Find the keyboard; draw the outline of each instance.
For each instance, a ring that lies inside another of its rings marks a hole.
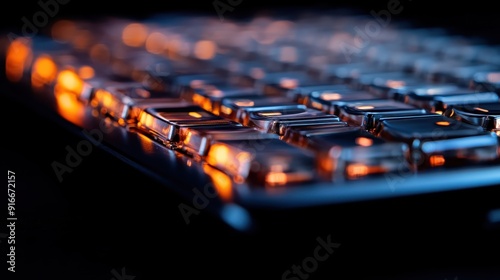
[[[486,40],[453,34],[442,28],[424,28],[405,22],[371,30],[372,17],[340,12],[320,17],[275,18],[261,17],[237,21],[208,16],[159,15],[143,20],[110,17],[97,20],[58,20],[44,33],[5,40],[2,48],[8,97],[48,116],[63,129],[83,136],[79,142],[67,146],[64,155],[51,162],[52,178],[60,183],[70,179],[83,160],[99,148],[157,181],[186,200],[177,207],[184,223],[193,224],[200,211],[207,211],[237,233],[250,233],[280,226],[272,217],[318,208],[391,199],[495,187],[500,186],[500,48]],[[487,224],[494,225],[500,222],[494,209],[483,213]]]

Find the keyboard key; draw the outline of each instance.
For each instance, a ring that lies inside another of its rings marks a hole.
[[[212,126],[237,126],[238,124],[210,113],[195,105],[188,105],[182,106],[179,104],[172,104],[168,106],[164,104],[159,104],[158,107],[149,107],[140,112],[137,128],[149,136],[170,148],[175,148],[176,143],[182,142],[183,138],[179,130],[183,127]]]
[[[383,71],[378,67],[374,65],[364,62],[356,63],[333,65],[329,66],[324,74],[322,79],[335,83],[344,84],[351,84],[353,80],[357,78],[362,74],[367,74],[382,73]]]
[[[289,98],[295,102],[302,104],[306,104],[309,96],[312,92],[317,91],[330,91],[330,92],[351,90],[350,86],[344,85],[338,85],[327,84],[323,85],[301,86],[288,90],[285,96]]]
[[[316,85],[320,84],[319,81],[315,80],[310,76],[307,73],[298,71],[299,72],[287,72],[265,73],[261,79],[256,79],[255,86],[257,90],[262,92],[266,95],[271,96],[283,96],[288,90],[296,88],[300,86]]]
[[[398,90],[421,85],[424,84],[422,80],[410,75],[407,75],[399,77],[375,77],[367,87],[367,91],[381,98],[389,98],[393,99],[394,97],[390,95],[391,91],[393,93],[398,91]]]
[[[334,91],[327,90],[325,91],[315,91],[311,93],[307,99],[306,104],[309,107],[317,109],[326,112],[330,114],[339,115],[340,113],[339,107],[349,102],[362,101],[377,100],[381,100],[381,99],[368,92],[364,91],[342,90]]]
[[[242,140],[277,139],[277,135],[274,134],[264,133],[253,128],[241,126],[231,126],[225,125],[223,126],[217,126],[181,127],[180,130],[180,135],[183,135],[183,141],[177,145],[183,152],[200,157],[205,157],[213,141],[232,140]]]
[[[499,96],[494,92],[477,92],[473,90],[465,88],[458,88],[460,89],[453,90],[443,89],[439,91],[434,91],[417,89],[409,93],[405,97],[405,103],[409,104],[428,110],[428,111],[442,114],[447,107],[451,105],[468,104],[473,104],[485,102],[495,102],[499,100]]]
[[[384,118],[380,120],[379,124],[374,133],[375,135],[388,140],[407,143],[411,147],[412,151],[410,161],[415,168],[423,169],[442,166],[461,166],[481,162],[489,162],[498,158],[498,138],[495,134],[484,132],[482,127],[468,124],[440,115],[428,115],[430,116],[412,117],[404,117]]]
[[[267,110],[252,112],[248,113],[248,118],[242,122],[250,126],[255,127],[262,131],[282,135],[283,133],[283,126],[287,124],[313,124],[317,122],[338,122],[339,118],[335,115],[327,114],[321,111],[307,108],[306,109],[300,108],[295,109]]]
[[[361,74],[357,77],[352,80],[351,84],[353,88],[361,90],[368,90],[369,86],[373,84],[376,81],[380,80],[384,80],[389,81],[389,84],[395,84],[400,81],[404,79],[409,79],[413,77],[408,74],[401,72],[376,72],[378,73],[373,73]]]
[[[444,115],[462,121],[475,125],[482,126],[485,130],[492,131],[500,129],[500,102],[493,102],[491,103],[482,103],[472,104],[458,105],[454,105],[448,108],[444,113]]]
[[[286,124],[282,126],[281,137],[282,140],[300,147],[307,148],[308,144],[308,140],[310,136],[315,135],[331,134],[335,131],[350,126],[345,122],[340,121],[338,122],[334,122],[328,121],[322,122],[318,121],[317,123],[311,124],[298,123]]]
[[[305,109],[306,106],[292,101],[288,98],[282,97],[275,97],[255,96],[257,97],[239,98],[226,98],[222,100],[222,104],[220,110],[220,116],[221,116],[246,125],[248,124],[248,115],[250,112],[276,110],[286,110]]]
[[[453,91],[461,88],[457,85],[453,84],[441,84],[423,83],[413,85],[406,85],[401,87],[397,87],[390,89],[387,93],[387,98],[395,100],[401,102],[405,102],[408,94],[414,91],[418,91],[422,93],[427,93],[430,95],[437,93]]]
[[[358,127],[345,127],[331,132],[327,134],[313,135],[308,138],[308,148],[314,150],[317,155],[318,167],[322,175],[335,181],[349,180],[363,178],[368,176],[377,175],[399,171],[401,168],[410,169],[407,159],[409,154],[409,148],[407,144],[394,142],[389,142],[374,136]]]
[[[380,118],[391,116],[412,116],[426,114],[425,110],[414,106],[390,100],[370,100],[368,101],[350,102],[340,106],[339,111],[340,111],[339,116],[342,120],[354,125],[363,126],[366,130],[370,130],[376,127]]]
[[[213,141],[207,154],[206,159],[207,163],[225,172],[229,175],[237,182],[247,182],[252,185],[270,187],[275,187],[310,182],[316,179],[317,175],[315,168],[314,156],[310,153],[304,150],[286,143],[277,139],[261,139],[257,140],[227,140]]]
[[[219,115],[222,101],[225,98],[251,98],[256,96],[260,96],[263,94],[261,92],[257,91],[252,87],[243,88],[231,86],[210,85],[206,85],[198,88],[191,88],[185,91],[181,94],[181,98],[187,100],[196,104],[204,109],[213,113],[214,114]]]

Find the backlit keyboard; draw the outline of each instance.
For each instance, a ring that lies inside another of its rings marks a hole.
[[[238,231],[252,227],[251,219],[242,218],[255,208],[293,208],[494,185],[500,183],[500,48],[477,39],[458,37],[443,30],[428,29],[396,24],[382,28],[374,39],[365,43],[351,27],[364,25],[367,17],[340,14],[329,17],[284,19],[260,17],[245,21],[221,21],[216,17],[165,15],[141,21],[110,17],[99,21],[59,20],[46,33],[5,42],[5,78],[18,90],[13,97],[32,101],[80,129],[93,132],[89,136],[158,177],[173,184],[175,190],[190,199],[193,181],[200,191],[206,191],[204,182],[210,182],[217,193],[214,211]],[[59,180],[72,174],[57,174]]]

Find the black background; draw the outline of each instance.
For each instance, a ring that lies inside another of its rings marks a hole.
[[[445,26],[468,35],[488,35],[495,38],[499,26],[498,19],[498,11],[490,1],[456,1],[452,2],[421,0],[403,0],[399,1],[405,10],[393,18],[397,20],[402,19],[411,19],[424,25],[433,26]],[[152,0],[109,2],[93,0],[71,0],[66,4],[60,6],[60,10],[54,18],[72,18],[76,17],[89,18],[103,16],[123,16],[135,18],[144,18],[154,13],[177,11],[202,13],[206,15],[212,15],[217,16],[212,0],[192,1],[158,1]],[[334,8],[343,7],[355,8],[368,14],[371,10],[378,11],[387,8],[388,0],[363,1],[256,1],[244,0],[231,12],[225,14],[230,20],[265,12],[271,12],[279,10],[310,10],[323,11]],[[2,8],[0,15],[2,23],[11,30],[20,30],[22,24],[21,17],[32,18],[33,14],[41,9],[37,1],[9,1]]]
[[[188,226],[184,224],[178,211],[179,198],[161,188],[157,183],[103,152],[96,152],[63,184],[56,183],[50,165],[52,159],[64,156],[64,146],[77,144],[79,138],[65,132],[21,104],[7,102],[2,96],[0,100],[3,107],[1,118],[5,123],[1,152],[3,169],[14,169],[18,175],[18,199],[20,226],[18,230],[18,279],[113,279],[111,270],[125,267],[127,274],[136,276],[135,280],[150,279],[189,279],[194,276],[221,279],[279,279],[283,271],[309,254],[316,245],[315,238],[335,232],[335,239],[346,248],[334,255],[309,279],[498,279],[498,256],[498,231],[477,232],[482,217],[468,210],[482,207],[487,197],[491,203],[498,195],[498,191],[483,192],[480,196],[471,192],[428,196],[423,200],[402,199],[375,206],[370,204],[341,207],[334,211],[344,218],[315,217],[331,227],[309,230],[306,222],[298,221],[296,227],[256,238],[249,238],[230,234],[224,226],[202,214],[199,220]],[[424,26],[443,26],[470,36],[485,36],[493,42],[500,42],[498,12],[489,1],[448,2],[411,0],[401,2],[405,10],[393,20],[411,19]],[[155,1],[151,0],[111,2],[91,0],[70,0],[53,19],[72,18],[88,19],[111,15],[141,19],[155,13],[175,11],[194,12],[218,17],[212,1]],[[232,11],[223,15],[230,20],[266,12],[270,13],[281,10],[322,10],[340,7],[356,8],[365,13],[386,9],[388,1],[371,1],[367,2],[335,1],[331,3],[320,1],[273,1],[259,2],[245,0]],[[20,33],[23,17],[31,18],[40,8],[36,1],[10,1],[1,6],[0,17],[4,30]],[[12,120],[21,113],[35,123],[28,131]],[[365,216],[361,209],[379,209],[376,215]],[[268,255],[272,252],[280,252],[275,260]],[[392,210],[405,208],[414,210],[397,212]],[[2,239],[2,264],[5,249]],[[24,138],[29,144],[20,143]]]

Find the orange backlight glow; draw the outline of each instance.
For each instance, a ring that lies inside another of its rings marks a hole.
[[[439,166],[441,166],[445,164],[445,158],[441,155],[432,155],[429,159],[429,161],[430,165],[434,167]]]
[[[55,91],[55,95],[57,107],[57,111],[66,119],[77,125],[82,125],[85,109],[84,104],[78,101],[75,96],[71,93],[63,90],[64,91]]]
[[[189,112],[188,115],[195,118],[201,118],[202,116],[202,115],[196,112]]]
[[[364,106],[356,106],[356,109],[363,110],[368,110],[376,108],[374,106],[366,105]]]
[[[266,175],[265,182],[271,186],[285,185],[287,182],[287,174],[282,172],[270,172]]]
[[[388,80],[386,83],[386,85],[390,88],[397,88],[405,86],[405,82],[404,81],[396,80]]]
[[[225,201],[230,201],[233,195],[232,186],[233,183],[230,177],[224,173],[208,165],[204,165],[203,168],[204,172],[211,178],[214,187],[221,199]]]
[[[94,77],[95,73],[94,69],[90,66],[83,66],[78,69],[78,74],[80,77],[80,78],[85,80],[90,79]]]
[[[435,125],[442,126],[449,126],[450,124],[450,122],[446,121],[439,121],[435,123],[437,124]]]
[[[276,116],[280,116],[283,114],[280,112],[263,112],[265,113],[260,113],[261,116],[267,116],[265,117]]]
[[[164,52],[166,48],[167,37],[163,34],[158,32],[152,32],[147,38],[145,43],[145,47],[147,51],[153,54],[160,54]]]
[[[280,80],[280,86],[284,88],[291,89],[296,88],[299,84],[299,83],[296,79],[288,78],[284,78]]]
[[[132,47],[140,47],[144,45],[148,36],[148,32],[147,27],[141,24],[137,23],[131,23],[125,27],[122,33],[122,40],[125,45]]]
[[[245,107],[247,107],[254,106],[254,102],[250,100],[239,100],[234,103],[234,104],[238,106]]]
[[[322,93],[320,98],[326,101],[338,100],[342,98],[342,95],[338,93],[332,93],[328,92],[326,93]]]
[[[9,80],[13,82],[19,82],[21,79],[26,66],[30,59],[32,54],[28,39],[22,38],[18,38],[12,41],[7,50],[6,57],[6,75]]]
[[[56,77],[57,73],[57,67],[51,57],[47,55],[42,55],[36,59],[33,65],[32,74],[31,78],[33,87],[37,88],[50,83],[54,81]]]
[[[363,137],[358,137],[357,139],[356,137],[356,141],[355,139],[357,145],[367,147],[372,145],[373,144],[373,140],[369,138]]]
[[[485,113],[490,112],[488,110],[483,108],[477,107],[473,108],[478,111],[485,112]]]
[[[59,74],[57,78],[57,85],[63,90],[79,94],[83,89],[83,82],[79,76],[78,75],[78,74],[71,70],[64,70],[59,73]]]
[[[198,58],[204,60],[208,60],[212,59],[215,55],[217,50],[217,46],[214,42],[207,40],[203,40],[197,42],[194,47],[194,55]]]

